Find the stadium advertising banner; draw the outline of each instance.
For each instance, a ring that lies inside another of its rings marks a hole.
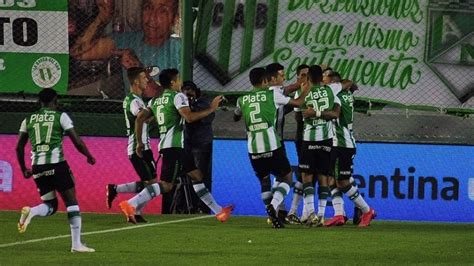
[[[354,177],[359,185],[360,190],[369,205],[377,211],[377,219],[386,220],[431,221],[456,222],[474,222],[474,146],[468,146],[397,144],[366,143],[359,143],[357,149],[354,165]],[[260,185],[251,167],[247,152],[247,142],[243,140],[216,140],[214,144],[213,184],[212,193],[216,199],[223,199],[236,205],[235,213],[239,215],[265,215],[264,206],[260,197]],[[286,149],[291,165],[297,165],[297,158],[293,142],[286,142]],[[348,216],[352,218],[354,205],[344,195],[345,209]],[[326,216],[330,218],[333,214],[332,207],[327,207]],[[286,199],[287,210],[291,205],[291,192]]]
[[[296,67],[301,64],[325,64],[339,72],[343,77],[356,81],[361,89],[356,96],[408,104],[432,105],[443,107],[456,107],[463,103],[474,107],[474,101],[468,101],[474,94],[474,21],[474,1],[411,0],[381,1],[377,0],[355,1],[326,0],[322,1],[304,0],[277,1],[273,0],[250,0],[244,1],[218,0],[214,1],[202,1],[197,27],[196,50],[197,64],[194,69],[194,77],[202,88],[227,92],[241,92],[249,89],[248,73],[250,68],[265,65],[271,62],[278,62],[286,67],[287,80],[294,80]]]
[[[106,207],[105,186],[110,183],[126,183],[140,180],[126,155],[127,145],[127,138],[99,137],[81,137],[98,162],[92,166],[86,163],[86,158],[77,151],[72,143],[68,138],[64,138],[64,154],[75,178],[76,192],[81,211],[92,212],[120,212],[118,205],[119,201],[131,198],[133,194],[120,194],[111,210]],[[41,202],[33,178],[24,179],[16,159],[15,148],[17,135],[0,135],[0,143],[2,143],[0,151],[0,210],[19,210],[24,206],[32,206]],[[149,203],[145,209],[145,213],[152,213],[157,214],[161,213],[161,197]],[[31,149],[30,143],[25,148],[25,158],[28,166],[30,164],[29,156]],[[158,141],[152,140],[152,147],[158,147]],[[64,205],[60,202],[59,210],[65,211]]]
[[[0,6],[0,92],[15,92],[22,91],[36,94],[43,87],[54,87],[61,93],[66,92],[68,84],[69,61],[68,48],[67,21],[67,0],[46,1],[42,0],[25,0],[21,1],[9,0],[2,0]]]
[[[361,143],[358,147],[355,163],[354,176],[368,204],[377,210],[377,219],[386,220],[434,221],[453,222],[474,222],[474,146],[465,146]],[[126,155],[116,156],[125,153],[127,138],[93,137],[84,137],[84,140],[97,160],[96,166],[88,165],[84,157],[76,151],[69,140],[64,141],[65,155],[76,179],[77,194],[81,210],[95,212],[120,212],[117,203],[132,196],[120,194],[112,210],[107,209],[105,203],[105,186],[110,183],[125,183],[138,179]],[[260,197],[260,187],[251,167],[248,157],[246,140],[215,140],[214,145],[214,155],[212,192],[215,198],[223,205],[233,203],[236,207],[234,212],[238,215],[265,215],[264,207]],[[32,179],[24,179],[18,166],[14,152],[17,136],[11,135],[0,135],[0,142],[4,144],[0,150],[0,210],[17,210],[26,205],[37,204],[40,200]],[[161,197],[150,202],[145,211],[149,213],[161,213]],[[287,152],[292,166],[297,164],[296,153],[292,142],[286,142]],[[353,213],[353,204],[344,196],[347,215],[351,217]],[[331,207],[327,207],[327,217],[333,214]],[[287,207],[291,202],[291,192],[286,199]],[[157,147],[157,143],[154,139],[152,147]],[[233,159],[228,159],[231,153]]]

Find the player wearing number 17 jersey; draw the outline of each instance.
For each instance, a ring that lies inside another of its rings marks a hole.
[[[274,228],[279,228],[283,227],[283,223],[279,220],[275,211],[282,202],[289,191],[292,178],[292,173],[290,165],[278,134],[275,127],[277,118],[277,111],[279,107],[289,104],[295,106],[301,105],[308,91],[309,87],[305,85],[301,96],[297,99],[291,99],[290,97],[284,96],[280,90],[268,90],[267,74],[265,68],[255,68],[250,71],[249,77],[251,83],[254,87],[250,92],[243,96],[239,97],[237,104],[237,109],[234,115],[234,120],[237,121],[243,116],[245,121],[248,140],[248,151],[250,160],[255,173],[259,180],[261,185],[261,196],[263,201],[266,206],[266,210]],[[270,174],[276,175],[276,179],[279,183],[272,194],[271,187]]]
[[[120,206],[125,216],[133,222],[136,208],[163,193],[169,192],[173,188],[176,177],[182,174],[188,174],[191,178],[193,183],[193,187],[199,197],[216,215],[216,219],[224,223],[230,216],[233,206],[221,207],[214,199],[211,193],[205,186],[202,180],[203,176],[202,172],[197,168],[194,162],[194,158],[185,155],[184,148],[184,121],[191,122],[199,120],[214,112],[217,108],[222,100],[222,96],[218,96],[214,98],[209,108],[198,112],[192,112],[189,106],[187,97],[180,91],[181,87],[181,83],[178,70],[174,69],[166,69],[161,72],[159,78],[160,82],[164,89],[162,95],[151,100],[146,108],[140,111],[136,120],[135,133],[137,140],[136,152],[139,157],[143,156],[144,142],[142,135],[143,125],[145,121],[153,116],[156,118],[160,135],[159,151],[162,155],[162,165],[160,181],[149,185],[137,195],[130,200],[121,202]]]
[[[72,121],[67,114],[57,110],[57,94],[55,90],[50,88],[45,88],[39,92],[39,98],[42,106],[40,110],[28,116],[21,124],[19,138],[16,150],[18,162],[25,178],[33,177],[43,203],[33,207],[22,207],[18,228],[20,234],[25,232],[33,217],[38,216],[43,217],[52,215],[57,211],[58,203],[56,192],[60,194],[66,206],[67,216],[70,224],[72,244],[71,252],[94,252],[95,250],[84,245],[81,241],[81,229],[82,221],[76,197],[74,178],[68,165],[64,158],[62,142],[63,133],[68,135],[77,149],[86,157],[89,164],[95,164],[95,160],[75,131]],[[32,170],[26,168],[24,157],[24,148],[29,138],[32,148]]]

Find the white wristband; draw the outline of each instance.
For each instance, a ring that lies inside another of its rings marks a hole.
[[[315,111],[316,113],[315,117],[316,116],[318,118],[322,117],[321,116],[321,111],[317,110]]]

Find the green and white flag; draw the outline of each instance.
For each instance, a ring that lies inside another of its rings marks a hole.
[[[67,91],[69,66],[68,23],[68,0],[63,0],[0,0],[0,28],[3,32],[0,36],[0,92],[14,92],[23,91],[29,93],[38,93],[41,88],[54,87],[58,93],[63,94]]]

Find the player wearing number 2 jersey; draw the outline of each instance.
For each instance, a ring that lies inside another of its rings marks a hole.
[[[81,226],[82,222],[79,208],[75,194],[75,189],[74,178],[68,165],[64,158],[62,143],[62,137],[65,132],[68,135],[77,149],[86,156],[89,164],[95,164],[95,159],[90,153],[85,145],[75,131],[71,120],[67,114],[62,112],[57,111],[57,95],[56,91],[50,88],[45,88],[39,92],[39,98],[42,106],[40,110],[28,116],[21,124],[19,138],[16,150],[18,162],[25,178],[33,177],[35,183],[43,203],[33,207],[23,207],[21,211],[21,216],[18,225],[18,229],[20,233],[24,233],[32,218],[36,216],[48,216],[52,215],[57,211],[58,205],[58,201],[56,197],[56,190],[60,194],[66,206],[67,214],[70,223],[72,243],[71,252],[94,252],[95,250],[82,244],[81,239]],[[25,164],[24,155],[24,148],[29,138],[32,148],[32,170],[28,169]]]
[[[249,77],[251,83],[254,87],[250,92],[243,96],[239,97],[237,104],[237,109],[234,115],[234,120],[238,121],[243,115],[245,122],[248,140],[248,151],[250,160],[255,173],[261,184],[261,195],[270,219],[274,228],[279,228],[283,227],[283,223],[278,218],[275,211],[284,199],[290,188],[292,174],[290,165],[275,127],[277,118],[277,109],[282,106],[289,104],[294,106],[298,106],[302,104],[309,87],[303,84],[304,89],[302,95],[297,99],[291,99],[290,97],[284,96],[280,90],[269,90],[267,87],[268,83],[266,70],[263,68],[255,68],[250,71]],[[271,189],[270,173],[274,175],[279,183],[272,194]]]
[[[133,220],[137,206],[144,204],[160,194],[168,192],[172,189],[176,177],[185,173],[189,175],[193,182],[193,187],[200,199],[216,214],[216,218],[221,222],[225,222],[230,216],[233,206],[221,207],[214,199],[211,193],[205,186],[202,180],[203,176],[201,171],[195,166],[194,159],[185,155],[184,150],[184,121],[191,122],[199,120],[207,116],[215,111],[222,100],[222,96],[218,96],[214,98],[209,108],[198,112],[192,112],[189,106],[188,99],[184,94],[180,92],[181,86],[178,69],[166,69],[161,72],[159,78],[164,90],[161,96],[152,99],[149,103],[147,108],[140,111],[136,120],[135,133],[137,140],[137,144],[136,151],[138,156],[142,156],[145,147],[142,132],[144,122],[153,116],[156,118],[160,135],[159,151],[163,157],[160,182],[154,183],[149,185],[139,194],[128,201],[121,201],[120,206],[127,219]]]

